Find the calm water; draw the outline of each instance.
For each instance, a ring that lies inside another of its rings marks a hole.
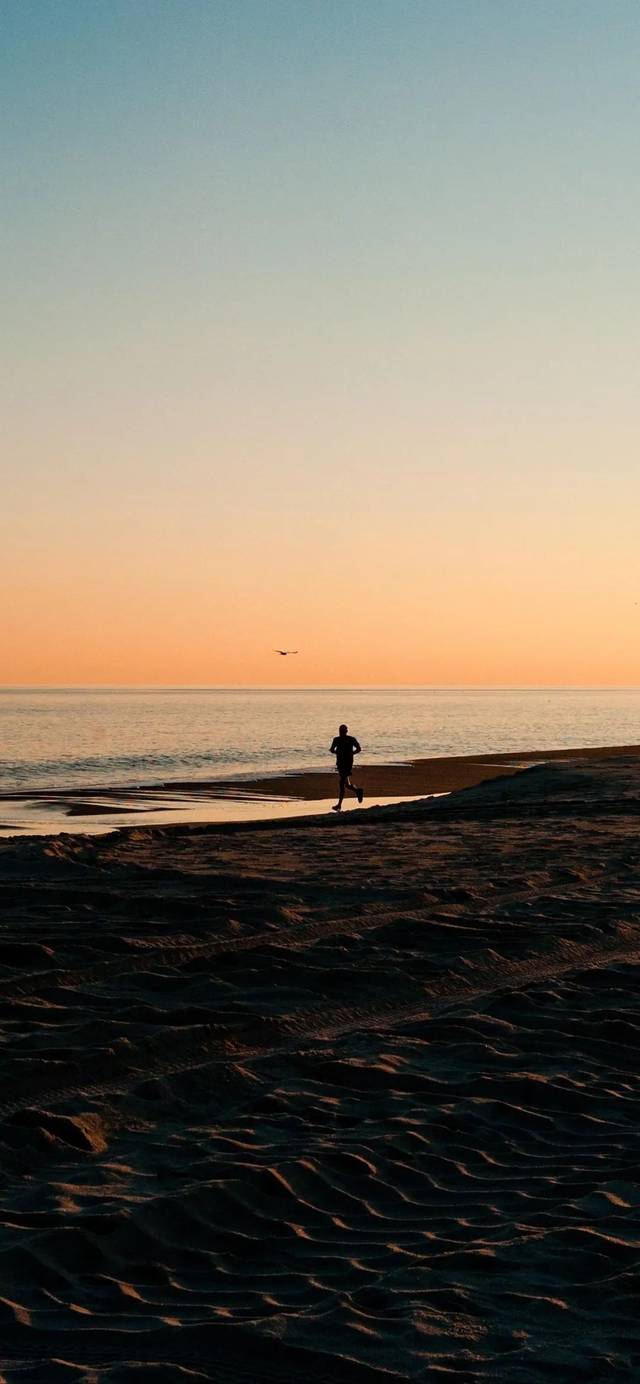
[[[327,749],[340,721],[345,720],[361,740],[366,761],[397,761],[420,756],[640,742],[640,689],[495,690],[393,689],[246,690],[190,689],[0,690],[0,791],[115,785],[144,785],[268,773],[299,767],[330,767]]]

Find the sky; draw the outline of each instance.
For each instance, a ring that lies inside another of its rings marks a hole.
[[[639,445],[640,6],[633,0],[219,0],[0,0],[1,261],[3,316],[0,488],[0,684],[446,684],[467,685],[640,684]],[[288,660],[272,653],[277,646],[301,651]]]

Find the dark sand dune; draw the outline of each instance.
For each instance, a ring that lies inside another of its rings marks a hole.
[[[122,1381],[308,1381],[313,1384],[389,1384],[393,1379],[530,1383],[640,1379],[639,1275],[640,1041],[640,767],[635,759],[542,766],[435,803],[273,827],[137,829],[94,839],[70,837],[0,842],[0,1170],[0,1377],[10,1384],[118,1384]]]

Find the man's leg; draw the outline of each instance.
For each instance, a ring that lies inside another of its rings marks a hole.
[[[345,777],[340,773],[339,786],[339,799],[337,805],[334,806],[333,811],[340,811],[341,809],[345,791]]]
[[[362,803],[364,795],[362,788],[355,785],[352,780],[350,775],[347,781],[347,785],[350,789],[358,798],[359,803]]]

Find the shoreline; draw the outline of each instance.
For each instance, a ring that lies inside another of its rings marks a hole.
[[[640,757],[640,744],[617,746],[522,750],[494,753],[479,753],[461,756],[434,756],[411,760],[404,763],[370,764],[356,757],[354,772],[356,779],[361,775],[365,793],[402,798],[454,792],[500,777],[510,775],[516,770],[547,760],[595,760]],[[249,781],[231,780],[225,786],[239,791],[243,788],[278,796],[292,796],[310,801],[330,798],[335,791],[336,777],[335,769],[323,770],[293,771],[255,778]]]
[[[134,811],[143,804],[151,811],[168,810],[169,799],[182,804],[228,801],[256,805],[260,800],[281,803],[329,801],[336,797],[337,779],[334,768],[309,768],[305,770],[280,770],[265,774],[206,779],[170,779],[160,782],[48,787],[0,790],[0,815],[3,810],[2,804],[40,804],[58,807],[67,818],[82,815],[121,815],[123,811]],[[640,745],[605,745],[513,750],[498,753],[448,754],[382,764],[371,764],[356,757],[355,770],[356,780],[362,776],[364,800],[381,797],[401,800],[457,792],[546,761],[569,760],[615,760],[622,757],[640,756]]]

